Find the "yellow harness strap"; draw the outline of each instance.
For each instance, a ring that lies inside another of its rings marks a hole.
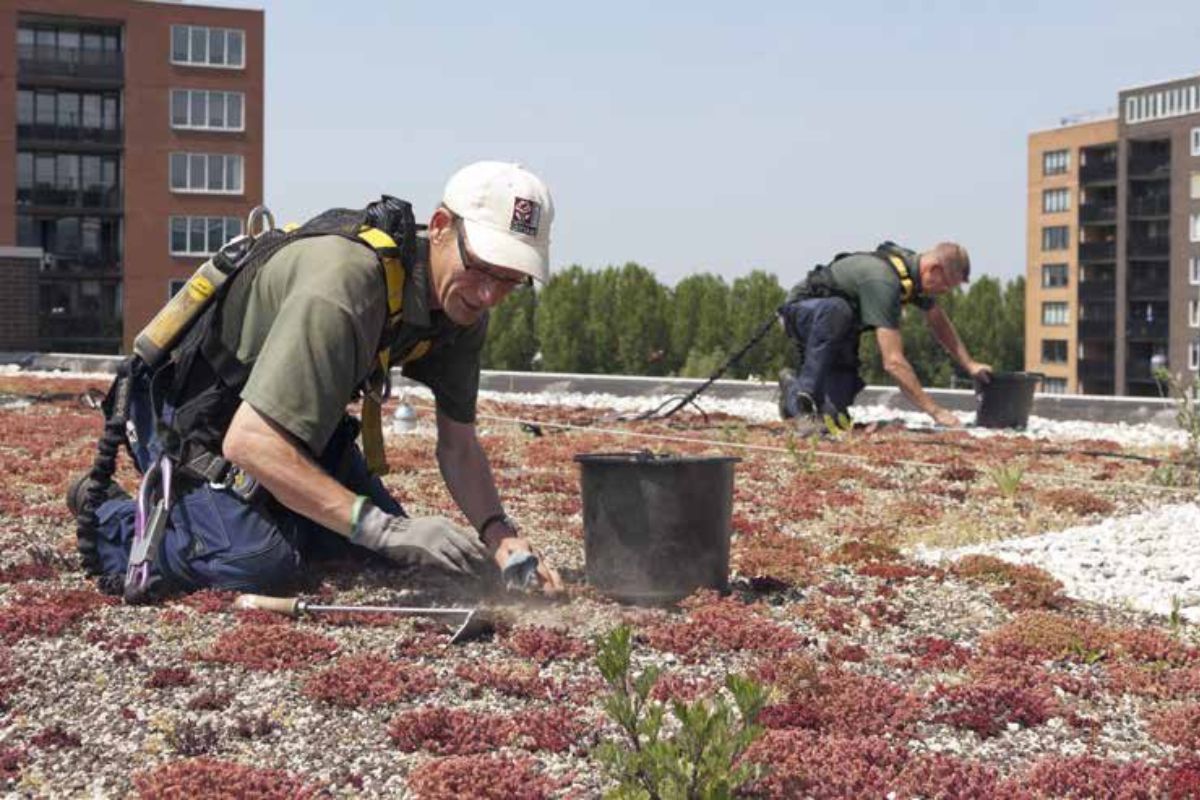
[[[364,393],[362,409],[362,447],[369,471],[375,475],[384,475],[389,471],[383,441],[381,405],[384,399],[388,382],[390,351],[386,347],[377,353],[378,362],[377,379],[370,391]],[[388,304],[389,326],[401,312],[403,303],[404,268],[399,258],[399,249],[392,237],[377,228],[364,227],[358,236],[375,250],[384,267]]]
[[[907,303],[911,301],[913,297],[915,289],[915,284],[913,279],[903,258],[897,255],[889,254],[887,257],[899,277],[902,289],[902,295],[901,299],[902,303]]]

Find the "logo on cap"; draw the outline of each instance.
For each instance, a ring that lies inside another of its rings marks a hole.
[[[538,227],[540,222],[541,208],[538,202],[525,198],[515,197],[510,230],[522,234],[536,237],[538,233]]]

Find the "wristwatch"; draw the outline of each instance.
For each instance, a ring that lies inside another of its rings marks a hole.
[[[477,530],[480,539],[485,541],[485,534],[488,528],[496,522],[500,522],[506,525],[513,534],[516,534],[519,530],[517,523],[504,512],[499,512],[486,518],[480,525]]]

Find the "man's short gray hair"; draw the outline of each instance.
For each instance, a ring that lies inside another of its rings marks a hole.
[[[964,247],[954,242],[940,242],[929,251],[938,264],[951,276],[963,282],[969,281],[970,275],[970,260],[969,255]]]

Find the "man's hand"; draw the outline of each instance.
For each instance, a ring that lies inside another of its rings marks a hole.
[[[950,411],[942,407],[938,407],[928,413],[938,425],[951,428],[961,427],[962,424],[958,417]]]
[[[506,520],[498,520],[482,532],[487,547],[498,567],[503,570],[513,556],[529,553],[538,556],[537,574],[542,590],[550,593],[556,593],[562,590],[562,581],[556,570],[549,566],[534,548],[529,540],[519,534],[513,525]]]
[[[435,566],[454,575],[477,575],[487,558],[487,550],[473,534],[443,517],[427,517],[411,518],[390,515],[369,504],[364,504],[350,541],[380,554],[397,564],[421,566]]]
[[[985,384],[990,382],[994,370],[991,365],[974,361],[970,361],[965,365],[965,369],[972,378],[980,383]]]

